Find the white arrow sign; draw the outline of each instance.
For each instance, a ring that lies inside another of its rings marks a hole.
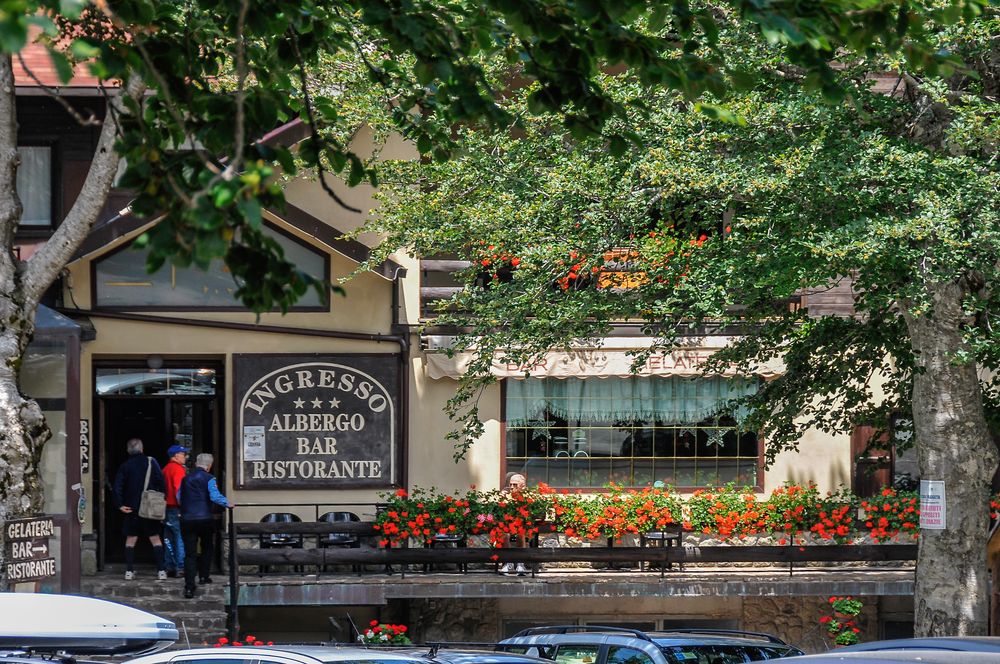
[[[41,552],[42,556],[47,555],[48,551],[48,548],[46,544],[42,544],[41,546],[32,546],[32,552],[35,553]]]

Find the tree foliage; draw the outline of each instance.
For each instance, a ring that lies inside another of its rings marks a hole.
[[[108,81],[138,78],[149,90],[141,103],[131,102],[131,115],[119,119],[119,150],[129,166],[120,184],[135,189],[134,214],[164,218],[145,238],[151,271],[166,262],[204,267],[221,256],[240,285],[236,295],[253,311],[285,309],[311,285],[323,288],[285,261],[278,246],[261,233],[261,209],[282,206],[282,193],[272,177],[279,170],[291,174],[297,169],[289,148],[255,142],[278,124],[299,117],[314,131],[297,150],[306,167],[319,169],[324,188],[336,198],[323,173],[334,172],[353,184],[376,180],[376,173],[347,143],[358,119],[345,95],[361,80],[389,114],[394,127],[416,143],[421,152],[440,161],[452,154],[452,123],[491,127],[506,127],[524,111],[560,114],[563,127],[577,138],[603,134],[616,152],[643,138],[630,124],[637,110],[647,107],[646,86],[668,87],[687,100],[746,84],[748,71],[718,37],[729,21],[741,22],[777,46],[783,60],[802,68],[809,86],[834,99],[845,93],[827,62],[838,49],[891,52],[912,66],[934,70],[955,64],[935,49],[925,19],[954,21],[977,14],[985,0],[948,0],[922,12],[900,0],[790,0],[780,3],[733,0],[718,7],[686,2],[668,4],[638,0],[571,2],[490,0],[486,2],[411,0],[280,1],[220,0],[83,2],[79,0],[8,0],[0,17],[0,51],[18,54],[38,28],[62,79],[69,81],[76,63],[87,62],[91,72]],[[507,73],[531,84],[519,110],[504,103],[484,65],[499,59],[508,63]],[[606,66],[626,66],[641,86],[612,93],[602,87],[600,72]],[[729,112],[705,103],[700,108],[715,117]]]
[[[909,72],[900,61],[880,57],[844,58],[836,82],[851,100],[833,104],[804,85],[809,74],[788,65],[783,53],[733,18],[720,29],[719,43],[756,83],[751,89],[718,99],[733,119],[726,123],[699,113],[678,92],[647,87],[638,76],[607,75],[601,85],[619,99],[646,97],[648,111],[609,121],[615,129],[635,131],[639,143],[617,156],[603,137],[571,138],[548,117],[525,118],[518,133],[461,128],[462,156],[444,164],[400,164],[385,178],[383,215],[372,227],[389,235],[384,247],[407,246],[418,255],[447,253],[473,261],[461,276],[469,286],[436,323],[468,330],[455,350],[475,348],[479,357],[452,407],[465,416],[465,442],[479,431],[475,410],[459,411],[485,381],[495,351],[520,361],[580,338],[600,336],[616,321],[632,321],[663,344],[711,329],[737,333],[734,343],[716,355],[708,371],[733,363],[750,374],[759,363],[781,360],[787,370],[748,400],[754,414],[748,425],[764,432],[770,457],[795,445],[806,427],[842,432],[859,422],[886,423],[891,412],[909,412],[915,358],[900,307],[919,313],[930,309],[934,283],[967,280],[968,347],[953,359],[995,369],[999,355],[991,331],[997,311],[998,207],[996,84],[996,12],[992,10],[956,27],[936,26],[934,42],[963,56],[970,65],[966,73],[939,77]],[[808,308],[788,305],[845,280],[852,279],[856,317],[810,318]],[[986,412],[995,419],[998,404],[996,379],[984,380]],[[529,89],[505,100],[514,114],[528,105]],[[871,89],[877,80],[895,85],[895,94]],[[609,259],[628,267],[609,268]]]

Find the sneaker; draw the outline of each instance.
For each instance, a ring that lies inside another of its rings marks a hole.
[[[514,567],[513,563],[504,563],[499,569],[499,573],[505,575],[513,573]]]
[[[518,563],[516,567],[516,572],[518,576],[524,576],[530,572],[522,563]]]
[[[125,581],[131,581],[135,579],[135,572],[133,571],[126,571],[124,577]]]
[[[178,576],[178,571],[176,570],[171,569],[166,571],[166,576],[170,578],[177,578]]]
[[[186,587],[184,591],[184,597],[188,599],[194,598],[195,594],[195,588],[193,587]]]
[[[200,577],[198,581],[199,585],[209,584],[213,583],[213,580],[209,577]]]
[[[159,570],[157,574],[157,580],[165,580],[168,578],[168,574],[166,570]]]

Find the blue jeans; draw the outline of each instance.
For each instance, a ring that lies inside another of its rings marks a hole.
[[[185,550],[183,538],[181,532],[179,507],[167,507],[164,532],[165,556],[165,566],[167,570],[184,570]]]

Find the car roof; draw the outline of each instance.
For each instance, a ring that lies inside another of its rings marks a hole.
[[[898,664],[902,662],[918,662],[922,664],[997,664],[998,659],[995,653],[928,650],[908,650],[861,652],[843,652],[839,650],[817,655],[800,656],[788,659],[789,664],[800,662],[804,664]]]
[[[535,634],[511,637],[500,642],[503,645],[527,645],[531,644],[548,645],[595,643],[640,646],[667,647],[701,645],[735,645],[751,647],[762,647],[795,648],[777,640],[768,640],[764,634],[760,637],[731,635],[719,633],[679,632],[649,632],[643,637],[626,633],[594,631],[579,631],[562,634]]]
[[[278,646],[248,646],[220,648],[212,647],[168,651],[131,660],[127,664],[156,664],[177,659],[197,658],[209,656],[213,658],[231,658],[238,653],[241,659],[271,655],[279,655],[288,654],[323,662],[356,661],[376,661],[421,662],[426,663],[427,660],[412,654],[369,649],[360,647],[349,647],[306,645],[280,645]]]
[[[909,649],[946,650],[973,652],[989,652],[1000,653],[1000,637],[973,637],[924,637],[888,640],[869,642],[846,647],[841,652],[883,651]]]
[[[437,648],[430,651],[416,651],[423,659],[438,662],[444,662],[448,664],[551,664],[551,660],[510,652],[472,649]]]

